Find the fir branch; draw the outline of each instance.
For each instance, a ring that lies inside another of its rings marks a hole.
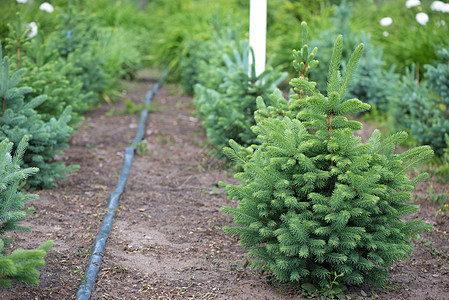
[[[357,65],[358,62],[363,53],[364,44],[359,44],[352,54],[348,63],[342,85],[341,85],[339,93],[340,98],[344,96],[348,88],[349,83],[356,69]]]
[[[335,41],[331,59],[329,66],[328,86],[327,93],[329,96],[332,92],[336,92],[338,93],[340,86],[340,79],[341,81],[339,67],[340,69],[342,51],[343,45],[343,36],[339,35]]]
[[[420,146],[422,147],[414,148],[416,151],[414,155],[413,153],[413,157],[410,158],[410,162],[407,164],[399,171],[393,176],[393,179],[400,175],[405,173],[413,167],[425,160],[427,160],[433,157],[434,153],[432,149],[428,146]]]

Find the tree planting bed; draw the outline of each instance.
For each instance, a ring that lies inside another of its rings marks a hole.
[[[301,299],[301,293],[287,285],[272,282],[266,272],[247,267],[246,251],[240,248],[237,240],[224,234],[221,227],[232,224],[232,219],[219,211],[222,206],[237,206],[236,202],[227,199],[223,190],[217,186],[219,181],[237,183],[223,163],[210,156],[206,138],[200,122],[193,117],[192,97],[182,95],[174,85],[164,84],[152,100],[159,110],[149,115],[146,130],[147,153],[136,154],[123,195],[121,196],[91,299]],[[31,232],[13,234],[15,241],[10,250],[17,247],[32,249],[50,238],[55,245],[46,258],[47,265],[41,270],[40,284],[37,288],[14,282],[12,287],[0,289],[0,297],[8,299],[73,299],[82,281],[94,240],[106,211],[109,194],[113,191],[122,167],[125,148],[129,147],[135,135],[140,114],[121,114],[127,97],[137,103],[143,104],[146,92],[159,80],[151,71],[146,70],[134,81],[124,83],[124,97],[118,103],[106,104],[85,115],[85,119],[70,140],[70,147],[61,158],[68,164],[80,164],[80,170],[59,183],[58,189],[38,191],[39,199],[31,203],[36,210],[24,223],[32,228]],[[429,200],[426,182],[416,193],[417,202],[421,207],[420,213],[412,217],[422,217],[434,226],[436,230],[421,235],[423,239],[415,241],[415,253],[410,260],[396,263],[391,270],[391,281],[382,289],[375,289],[365,286],[350,288],[349,299],[449,299],[449,215],[434,216],[440,205]],[[431,179],[435,193],[448,193],[448,186]],[[360,135],[370,135],[368,129]]]

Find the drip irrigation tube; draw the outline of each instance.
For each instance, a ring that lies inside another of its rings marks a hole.
[[[92,291],[100,266],[103,255],[106,242],[111,229],[116,208],[120,197],[123,192],[131,167],[134,156],[136,144],[142,141],[145,131],[145,125],[148,114],[148,110],[144,109],[141,114],[141,118],[138,127],[138,131],[134,140],[131,146],[126,148],[123,166],[114,191],[110,194],[110,198],[107,206],[108,211],[103,220],[102,225],[98,234],[94,241],[94,245],[92,249],[92,253],[86,270],[84,278],[76,295],[76,300],[86,300],[90,299]],[[153,89],[147,92],[145,99],[145,105],[150,106],[153,97],[163,82],[168,72],[164,71],[159,81],[154,85]]]

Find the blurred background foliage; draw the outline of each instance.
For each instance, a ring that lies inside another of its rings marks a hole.
[[[299,47],[300,35],[300,22],[305,21],[309,24],[311,40],[323,40],[323,32],[346,33],[345,38],[361,41],[360,35],[362,31],[371,38],[372,46],[381,48],[386,70],[395,65],[396,72],[403,74],[412,64],[416,64],[420,75],[424,74],[424,65],[434,63],[437,58],[437,52],[449,44],[449,13],[432,9],[432,0],[417,1],[420,3],[409,8],[406,0],[389,1],[385,0],[268,0],[268,34],[267,51],[273,65],[280,66],[283,70],[292,72],[291,61],[291,50]],[[167,67],[171,72],[171,79],[180,80],[180,61],[187,39],[198,38],[205,40],[212,38],[213,26],[231,24],[238,24],[241,29],[241,39],[248,36],[249,0],[100,0],[96,1],[78,0],[53,0],[49,1],[55,8],[55,12],[50,14],[38,8],[45,0],[31,0],[24,4],[13,0],[4,0],[0,9],[0,38],[6,37],[8,31],[7,24],[12,22],[18,11],[26,23],[34,21],[38,23],[39,30],[48,34],[61,26],[60,19],[67,18],[67,6],[76,6],[79,11],[83,11],[95,16],[94,26],[102,28],[103,32],[98,37],[105,38],[112,33],[104,33],[104,28],[120,28],[116,34],[120,38],[127,34],[131,37],[127,42],[134,40],[135,45],[143,55],[141,59],[152,65]],[[415,17],[419,12],[427,13],[429,20],[425,25],[418,24]],[[344,7],[348,7],[347,16],[338,24],[335,14]],[[383,17],[389,17],[394,21],[388,26],[381,26],[379,22]]]
[[[139,69],[145,66],[169,70],[169,80],[180,84],[185,92],[193,94],[195,85],[208,77],[208,84],[217,84],[222,78],[206,65],[224,67],[222,56],[227,55],[248,38],[249,0],[237,0],[47,0],[56,8],[52,14],[38,9],[45,0],[32,0],[22,3],[12,0],[3,0],[0,9],[0,39],[3,43],[10,33],[7,24],[15,21],[18,12],[25,25],[35,21],[48,46],[47,57],[56,49],[67,64],[73,65],[72,71],[66,70],[65,75],[72,86],[81,86],[78,97],[82,102],[65,101],[73,107],[72,114],[80,113],[87,108],[81,102],[91,105],[119,93],[118,79],[123,78],[132,78]],[[346,97],[357,97],[373,106],[367,118],[376,122],[382,121],[387,130],[393,131],[405,128],[393,119],[398,114],[403,114],[424,125],[414,125],[415,131],[405,127],[411,134],[410,143],[439,140],[436,153],[446,153],[447,144],[444,138],[449,120],[447,95],[439,90],[443,83],[449,81],[444,66],[449,64],[441,53],[449,48],[449,5],[447,1],[411,0],[268,0],[267,51],[268,64],[288,73],[290,78],[295,76],[292,66],[292,50],[300,48],[301,34],[300,25],[302,21],[308,22],[310,44],[319,48],[317,58],[322,64],[309,76],[322,87],[326,85],[327,68],[332,44],[338,34],[343,34],[345,39],[343,55],[348,55],[358,43],[363,42],[366,47],[357,75]],[[432,112],[437,108],[437,115],[428,120],[430,114],[417,114],[403,105],[422,105]],[[215,43],[222,37],[217,35],[233,35],[224,39],[233,43]],[[57,95],[65,93],[53,91],[49,98],[53,102]],[[439,138],[425,138],[420,136],[430,132]],[[46,78],[32,68],[34,76]],[[380,21],[386,18],[390,20],[388,25]],[[287,88],[288,78],[280,86]],[[23,81],[31,84],[31,80],[25,76]],[[9,47],[6,54],[15,56]],[[70,39],[66,36],[70,29],[72,34]],[[72,115],[72,120],[78,120],[77,115]],[[61,63],[53,65],[60,69]],[[344,63],[341,71],[346,72]],[[409,102],[405,97],[416,100]],[[62,105],[56,112],[62,112]],[[411,85],[414,81],[416,91]],[[398,111],[398,102],[402,110]]]

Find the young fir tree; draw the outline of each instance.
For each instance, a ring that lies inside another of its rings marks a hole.
[[[65,174],[72,172],[78,168],[78,166],[72,166],[66,167],[63,162],[54,162],[54,156],[62,153],[61,148],[67,147],[67,140],[74,130],[68,124],[70,120],[71,112],[71,106],[66,107],[58,119],[52,118],[47,122],[42,121],[40,115],[36,112],[35,108],[44,102],[47,98],[43,95],[38,96],[25,104],[24,95],[32,91],[30,87],[18,87],[18,84],[26,71],[22,69],[11,73],[10,62],[8,57],[3,57],[0,46],[0,99],[1,103],[0,126],[0,141],[8,139],[17,146],[24,136],[30,136],[29,145],[23,157],[23,167],[38,167],[40,170],[39,174],[30,177],[27,182],[32,186],[46,188],[55,186],[54,179],[64,179]],[[14,148],[13,153],[17,150]]]
[[[255,64],[250,64],[249,59],[250,52],[255,57],[252,50],[246,44],[241,51],[233,50],[233,56],[223,55],[224,66],[215,66],[215,72],[221,75],[222,81],[216,89],[206,88],[200,84],[195,85],[195,97],[194,102],[197,108],[199,118],[203,120],[203,125],[206,129],[207,134],[213,145],[218,150],[215,154],[220,157],[222,156],[221,152],[223,147],[227,146],[229,139],[233,139],[242,144],[249,145],[258,141],[256,135],[251,131],[251,127],[255,124],[253,116],[256,109],[256,98],[260,96],[269,101],[269,95],[286,76],[277,69],[269,68],[257,76],[255,70]]]
[[[30,86],[33,90],[25,95],[24,101],[28,102],[42,94],[47,95],[47,100],[42,103],[36,109],[43,121],[48,121],[53,117],[58,117],[69,104],[72,108],[70,124],[74,127],[83,118],[78,114],[89,109],[89,95],[82,93],[82,83],[78,77],[71,75],[81,70],[72,67],[74,66],[61,58],[56,50],[50,51],[45,40],[43,33],[39,32],[33,39],[28,38],[29,28],[25,26],[21,20],[20,15],[17,15],[15,22],[8,24],[9,32],[8,36],[5,40],[5,48],[8,52],[11,63],[11,67],[14,71],[25,67],[27,71],[21,79],[21,86]]]
[[[354,131],[363,128],[359,122],[349,120],[344,116],[368,110],[369,106],[356,99],[345,100],[345,95],[358,60],[362,54],[363,44],[357,47],[350,58],[344,75],[340,74],[341,55],[343,40],[341,34],[336,40],[329,68],[329,78],[326,97],[316,89],[314,82],[310,82],[304,72],[307,68],[307,46],[298,52],[305,60],[295,63],[305,69],[289,83],[295,92],[287,102],[279,91],[274,96],[273,106],[280,102],[280,107],[267,107],[259,97],[254,131],[262,141],[261,145],[244,148],[231,140],[230,147],[223,151],[244,170],[234,176],[242,185],[223,184],[230,199],[241,201],[237,207],[222,207],[223,211],[233,216],[235,227],[224,227],[226,233],[239,237],[242,246],[248,248],[255,265],[264,265],[279,281],[311,285],[318,289],[331,289],[333,284],[381,284],[388,277],[389,269],[393,262],[406,258],[413,252],[412,235],[431,227],[422,220],[403,221],[402,217],[418,211],[418,206],[405,204],[412,199],[411,190],[426,178],[428,174],[422,174],[411,180],[406,173],[422,161],[432,156],[432,151],[428,145],[412,149],[400,154],[395,154],[395,146],[406,139],[407,133],[400,132],[382,140],[379,131],[375,131],[366,143],[362,143],[360,138],[355,136]]]
[[[50,50],[56,50],[66,63],[70,63],[73,67],[70,78],[73,85],[72,79],[77,83],[82,82],[81,93],[85,96],[83,101],[87,101],[90,107],[98,103],[100,99],[100,94],[104,93],[108,86],[113,82],[111,77],[105,70],[105,59],[97,49],[99,41],[98,37],[100,33],[97,26],[98,22],[96,17],[84,10],[82,5],[78,3],[73,5],[69,4],[66,12],[62,12],[60,16],[61,20],[60,25],[49,37],[48,43]]]
[[[8,255],[4,248],[11,244],[12,239],[5,236],[6,233],[12,231],[26,231],[30,229],[17,224],[24,219],[32,209],[23,210],[25,204],[28,200],[37,198],[37,195],[24,194],[18,191],[20,184],[29,176],[37,172],[38,168],[31,168],[23,169],[20,167],[22,156],[24,155],[27,144],[27,137],[24,137],[16,148],[14,157],[11,156],[11,151],[13,147],[12,143],[5,139],[0,144],[0,286],[9,286],[11,279],[24,281],[28,283],[35,284],[39,283],[39,274],[38,269],[44,265],[44,257],[52,245],[51,241],[46,242],[38,248],[33,250],[28,250],[18,249]]]

